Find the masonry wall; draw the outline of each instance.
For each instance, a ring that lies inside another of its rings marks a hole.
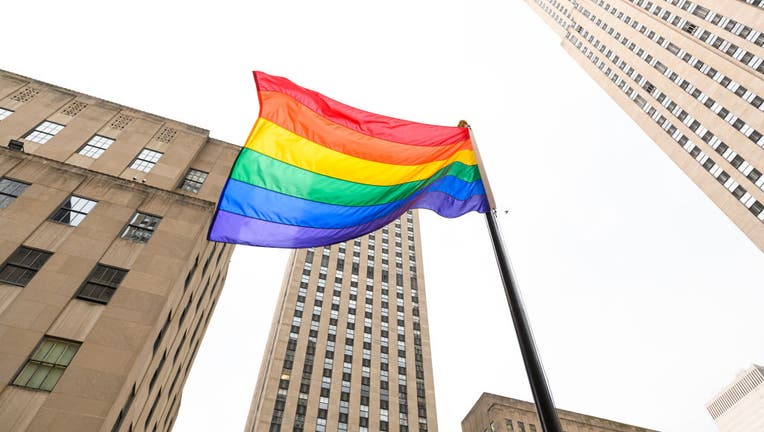
[[[0,211],[0,270],[7,268],[15,251],[21,247],[49,253],[50,257],[26,284],[0,282],[0,431],[170,431],[179,407],[183,385],[222,288],[233,246],[205,240],[216,201],[239,148],[208,137],[208,131],[0,70],[0,107],[6,115],[0,122],[0,179],[29,185]],[[18,380],[34,353],[46,340],[63,341],[79,347],[53,389],[47,390],[20,385]],[[99,302],[82,296],[82,289],[98,265],[118,269],[125,274],[110,298]],[[56,220],[54,216],[75,195],[96,202],[78,225]],[[160,219],[148,238],[138,239],[124,235],[137,212]],[[29,135],[45,120],[64,127],[42,144]],[[144,148],[163,153],[149,170],[131,168]],[[84,149],[95,135],[113,141],[97,158]],[[200,184],[184,189],[190,168],[207,174]],[[23,152],[4,147],[11,139],[24,144]]]

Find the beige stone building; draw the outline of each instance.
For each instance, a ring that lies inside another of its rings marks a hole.
[[[754,0],[525,0],[562,39],[561,45],[649,136],[760,249],[764,250],[764,76],[764,1]]]
[[[487,393],[483,393],[462,422],[462,432],[542,432],[534,404],[529,402]],[[655,431],[610,420],[558,409],[561,426],[564,432],[655,432]]]
[[[752,367],[738,375],[732,383],[725,388],[708,403],[706,407],[717,426],[720,432],[759,432],[764,430],[764,366],[753,365]]]
[[[385,228],[358,239],[330,246],[296,250],[291,255],[272,325],[246,427],[246,432],[277,431],[401,431],[437,431],[432,368],[417,212],[409,212]]]
[[[209,131],[0,70],[0,431],[170,431],[179,407],[181,391],[224,282],[232,246],[206,241],[206,235],[219,193],[239,148],[210,138]]]

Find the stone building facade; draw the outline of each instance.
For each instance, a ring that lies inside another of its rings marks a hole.
[[[427,313],[417,211],[410,211],[393,223],[367,236],[330,246],[296,250],[291,255],[272,325],[246,427],[246,432],[277,431],[356,431],[437,432],[437,426]]]
[[[720,432],[758,432],[764,430],[764,366],[753,365],[748,369],[742,372],[707,404],[706,408],[716,424]]]
[[[205,240],[217,198],[239,148],[211,138],[206,130],[0,70],[0,431],[170,431],[178,409],[183,385],[222,288],[233,247]]]
[[[520,400],[487,393],[483,393],[462,422],[462,432],[543,432],[536,411],[535,404]],[[610,420],[558,409],[558,414],[563,432],[655,432],[655,431]]]
[[[764,5],[761,0],[524,0],[561,38],[561,46],[734,223],[759,249],[764,250]]]

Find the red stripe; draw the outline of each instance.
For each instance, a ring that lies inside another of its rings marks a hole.
[[[369,136],[336,124],[313,111],[284,93],[262,90],[259,94],[262,105],[260,117],[313,142],[345,154],[363,159],[397,165],[417,165],[450,158],[459,150],[472,150],[471,141],[465,140],[454,144],[434,147],[402,144]]]
[[[337,124],[372,137],[405,144],[425,146],[439,146],[453,144],[470,139],[468,128],[430,125],[403,120],[364,111],[344,104],[322,95],[314,91],[298,86],[285,78],[269,75],[255,70],[254,75],[259,93],[266,91],[280,92],[293,98],[320,115]]]

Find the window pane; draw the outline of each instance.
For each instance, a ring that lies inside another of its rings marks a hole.
[[[38,389],[44,380],[47,376],[49,372],[52,367],[45,365],[38,365],[38,367],[33,374],[26,384],[27,387]]]
[[[25,386],[30,379],[39,367],[39,365],[35,363],[27,363],[23,369],[16,378],[12,384],[17,385]]]
[[[24,192],[29,185],[28,184],[16,181],[10,179],[2,178],[0,181],[0,208],[4,208],[8,206],[16,198]]]
[[[11,115],[14,111],[3,108],[0,108],[0,121],[6,118]]]
[[[72,195],[64,201],[61,207],[51,218],[51,220],[67,224],[71,226],[78,226],[89,212],[94,208],[97,202],[92,200]]]
[[[53,346],[45,355],[41,360],[42,361],[47,363],[58,364],[59,359],[63,353],[66,347],[63,343],[55,343]]]
[[[71,361],[80,346],[80,343],[61,340],[46,337],[40,343],[36,350],[30,357],[22,370],[13,382],[13,384],[30,388],[39,389],[48,391],[52,390],[64,372],[65,368]]]
[[[21,268],[8,264],[0,271],[0,281],[5,282],[12,284],[21,286],[25,286],[31,279],[34,276],[35,272],[31,270]]]
[[[52,391],[58,381],[63,374],[64,370],[63,368],[54,367],[50,369],[48,374],[39,387],[40,389],[48,391]]]

